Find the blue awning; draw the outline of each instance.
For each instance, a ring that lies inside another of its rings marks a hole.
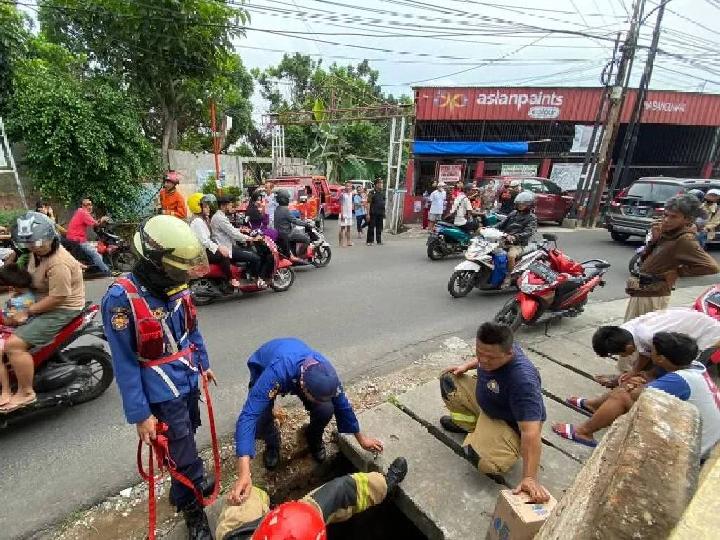
[[[528,142],[480,142],[468,141],[446,142],[424,141],[413,141],[413,154],[418,155],[479,156],[504,156],[523,155],[528,152]]]

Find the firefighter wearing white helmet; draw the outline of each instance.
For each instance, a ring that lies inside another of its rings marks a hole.
[[[216,380],[210,368],[206,348],[198,326],[195,308],[187,286],[189,279],[202,275],[208,268],[205,250],[188,225],[180,219],[169,215],[157,215],[142,223],[134,237],[133,245],[140,259],[131,273],[116,280],[104,296],[102,303],[103,326],[112,355],[113,364],[126,420],[136,426],[138,436],[145,444],[156,438],[165,423],[168,427],[169,449],[177,470],[202,492],[207,488],[202,460],[198,455],[194,434],[200,424],[199,401],[199,376],[211,381]],[[203,540],[212,538],[206,516],[192,489],[173,478],[170,490],[170,500],[184,516],[190,538]]]
[[[712,241],[715,237],[716,231],[720,225],[720,209],[719,205],[720,197],[720,189],[711,188],[705,193],[704,200],[701,207],[705,215],[704,231],[707,235],[701,243],[703,244],[707,241]]]
[[[507,215],[508,216],[495,227],[507,234],[506,240],[511,244],[508,250],[508,268],[506,277],[502,286],[505,287],[510,283],[510,276],[516,262],[522,252],[524,246],[526,246],[537,230],[538,222],[533,210],[535,203],[535,194],[529,191],[522,191],[515,197],[514,202],[515,209]]]

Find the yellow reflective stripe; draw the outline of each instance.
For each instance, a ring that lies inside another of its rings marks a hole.
[[[452,420],[459,422],[463,422],[473,424],[477,421],[477,417],[473,415],[468,415],[460,413],[451,412],[451,416]]]
[[[270,504],[270,500],[268,494],[263,490],[253,485],[252,490],[253,490],[257,493],[260,499],[265,506],[269,506]]]
[[[355,481],[356,489],[356,511],[361,512],[367,509],[370,505],[370,498],[368,476],[364,473],[357,473],[352,475]]]

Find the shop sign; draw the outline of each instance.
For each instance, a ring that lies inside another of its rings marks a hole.
[[[533,177],[537,175],[538,166],[533,164],[519,163],[503,163],[501,166],[501,176]]]
[[[438,182],[443,182],[447,184],[452,183],[456,183],[462,179],[463,164],[446,164],[444,165],[438,165]]]
[[[576,190],[581,177],[583,164],[581,163],[553,163],[550,179],[564,191],[572,191]]]

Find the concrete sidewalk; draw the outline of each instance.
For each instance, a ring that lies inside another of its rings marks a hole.
[[[409,463],[409,474],[401,487],[396,503],[429,539],[462,539],[483,537],[490,523],[498,492],[506,486],[515,487],[521,476],[520,463],[503,477],[492,479],[477,472],[462,453],[462,437],[443,431],[438,420],[447,411],[441,401],[438,381],[430,381],[376,408],[361,414],[359,419],[364,430],[382,439],[386,447],[382,455],[376,456],[361,450],[353,437],[340,437],[341,451],[361,470],[384,470],[396,456],[405,456]],[[523,328],[516,336],[540,372],[548,417],[543,429],[543,454],[541,464],[541,481],[559,501],[592,452],[593,449],[562,439],[549,428],[554,421],[576,423],[583,420],[584,415],[563,403],[568,396],[594,396],[605,390],[591,378],[598,373],[613,373],[615,368],[613,361],[596,357],[590,345],[591,336],[599,325],[622,323],[627,299],[590,304],[580,317],[562,320],[549,326]],[[684,288],[674,291],[671,306],[690,306],[706,286]],[[473,354],[472,344],[465,342],[466,348],[458,348],[458,364],[461,357]]]

